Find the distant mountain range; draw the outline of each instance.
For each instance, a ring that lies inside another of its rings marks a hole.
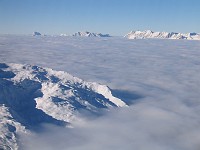
[[[82,37],[111,37],[109,34],[95,33],[90,32],[86,31],[84,32],[77,32],[71,35],[63,34],[59,35],[62,36],[69,36]]]
[[[95,33],[90,32],[86,31],[84,32],[77,32],[71,35],[69,34],[60,34],[60,36],[67,36],[82,37],[111,37],[109,34]],[[46,36],[44,35],[43,35],[39,32],[34,32],[33,31],[32,36]]]
[[[200,40],[200,34],[196,33],[188,33],[184,34],[184,33],[166,32],[154,32],[150,30],[147,30],[143,31],[132,31],[123,37],[130,39],[145,39],[149,38],[166,39],[178,39],[195,40]]]
[[[200,34],[198,33],[185,33],[167,32],[154,32],[150,30],[146,30],[142,31],[136,30],[138,31],[132,31],[124,36],[125,38],[132,39],[146,39],[150,38],[155,39],[177,39],[194,40],[200,40]],[[77,32],[71,35],[65,34],[60,34],[60,36],[66,36],[83,37],[112,37],[108,34],[96,33],[89,32],[87,31],[83,32]],[[38,32],[33,32],[32,36],[42,36],[42,34]],[[45,36],[44,34],[43,36]]]

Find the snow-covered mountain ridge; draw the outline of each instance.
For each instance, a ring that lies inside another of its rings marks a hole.
[[[110,35],[108,34],[94,33],[86,31],[84,32],[77,32],[72,35],[73,36],[80,36],[83,37],[81,36],[86,37],[110,37]]]
[[[82,37],[111,37],[109,34],[95,33],[90,32],[86,31],[84,32],[77,32],[71,35],[63,34],[59,35],[62,36],[69,36]]]
[[[147,30],[143,31],[132,31],[123,37],[130,39],[143,39],[150,38],[167,39],[178,39],[195,40],[200,40],[200,34],[196,33],[188,33],[184,34],[184,33],[166,32],[154,32],[150,30]]]
[[[95,114],[101,109],[109,108],[114,107],[122,107],[126,105],[122,100],[113,96],[110,90],[106,85],[102,85],[94,82],[87,82],[62,71],[56,71],[52,70],[52,69],[29,65],[14,64],[10,64],[0,63],[0,149],[9,149],[9,147],[12,149],[18,149],[16,134],[18,132],[28,132],[27,128],[28,129],[36,126],[42,123],[49,123],[58,125],[65,125],[71,122],[71,121],[79,119],[77,116],[80,111],[84,110]]]

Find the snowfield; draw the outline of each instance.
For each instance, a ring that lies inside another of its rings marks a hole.
[[[9,146],[13,149],[59,149],[79,150],[88,149],[125,149],[129,150],[133,149],[150,150],[199,150],[200,132],[200,120],[199,116],[200,112],[200,41],[190,40],[150,39],[142,39],[130,40],[120,37],[98,38],[74,37],[25,36],[2,35],[0,37],[0,107],[0,135],[1,147]],[[125,106],[126,104],[130,106],[117,109],[112,109],[118,106]],[[111,111],[99,112],[101,108],[105,108]],[[73,128],[65,128],[61,126],[69,126],[69,122]],[[82,107],[87,112],[75,109]],[[31,115],[41,117],[32,118]],[[98,112],[103,114],[99,115]]]

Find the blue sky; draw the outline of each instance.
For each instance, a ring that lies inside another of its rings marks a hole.
[[[155,31],[193,32],[200,32],[200,0],[0,0],[0,33],[17,34],[30,34],[34,31],[38,31],[47,34],[73,33],[79,31],[86,31],[108,33],[115,35],[123,35],[132,30],[142,30],[149,29]]]

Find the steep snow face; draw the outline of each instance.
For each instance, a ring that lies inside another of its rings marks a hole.
[[[9,112],[12,110],[6,106],[2,104],[0,104],[0,149],[7,150],[11,149],[13,150],[17,150],[18,148],[16,134],[16,132],[22,131],[26,133],[25,128],[21,123],[17,122],[13,115],[11,113],[13,112]],[[1,87],[1,83],[0,85]]]
[[[189,33],[185,34],[181,33],[177,33],[171,32],[172,33],[164,32],[155,32],[148,30],[144,30],[146,31],[132,31],[126,35],[123,37],[125,37],[129,39],[140,39],[151,38],[168,39],[179,39],[196,40],[200,40],[200,34],[196,33]]]
[[[107,86],[96,83],[90,82],[86,82],[65,72],[61,71],[55,71],[51,69],[47,68],[42,68],[37,66],[14,64],[8,64],[0,63],[0,148],[5,149],[18,149],[16,136],[16,132],[28,132],[25,128],[29,128],[34,127],[42,123],[52,123],[58,125],[64,125],[74,120],[80,119],[77,117],[78,113],[82,110],[98,114],[98,110],[102,109],[114,107],[122,107],[127,105],[123,101],[113,96],[112,95],[110,90]]]
[[[80,37],[78,36],[85,37],[110,37],[110,35],[108,34],[94,33],[92,33],[87,31],[85,32],[77,32],[72,35],[73,36],[77,36]]]

